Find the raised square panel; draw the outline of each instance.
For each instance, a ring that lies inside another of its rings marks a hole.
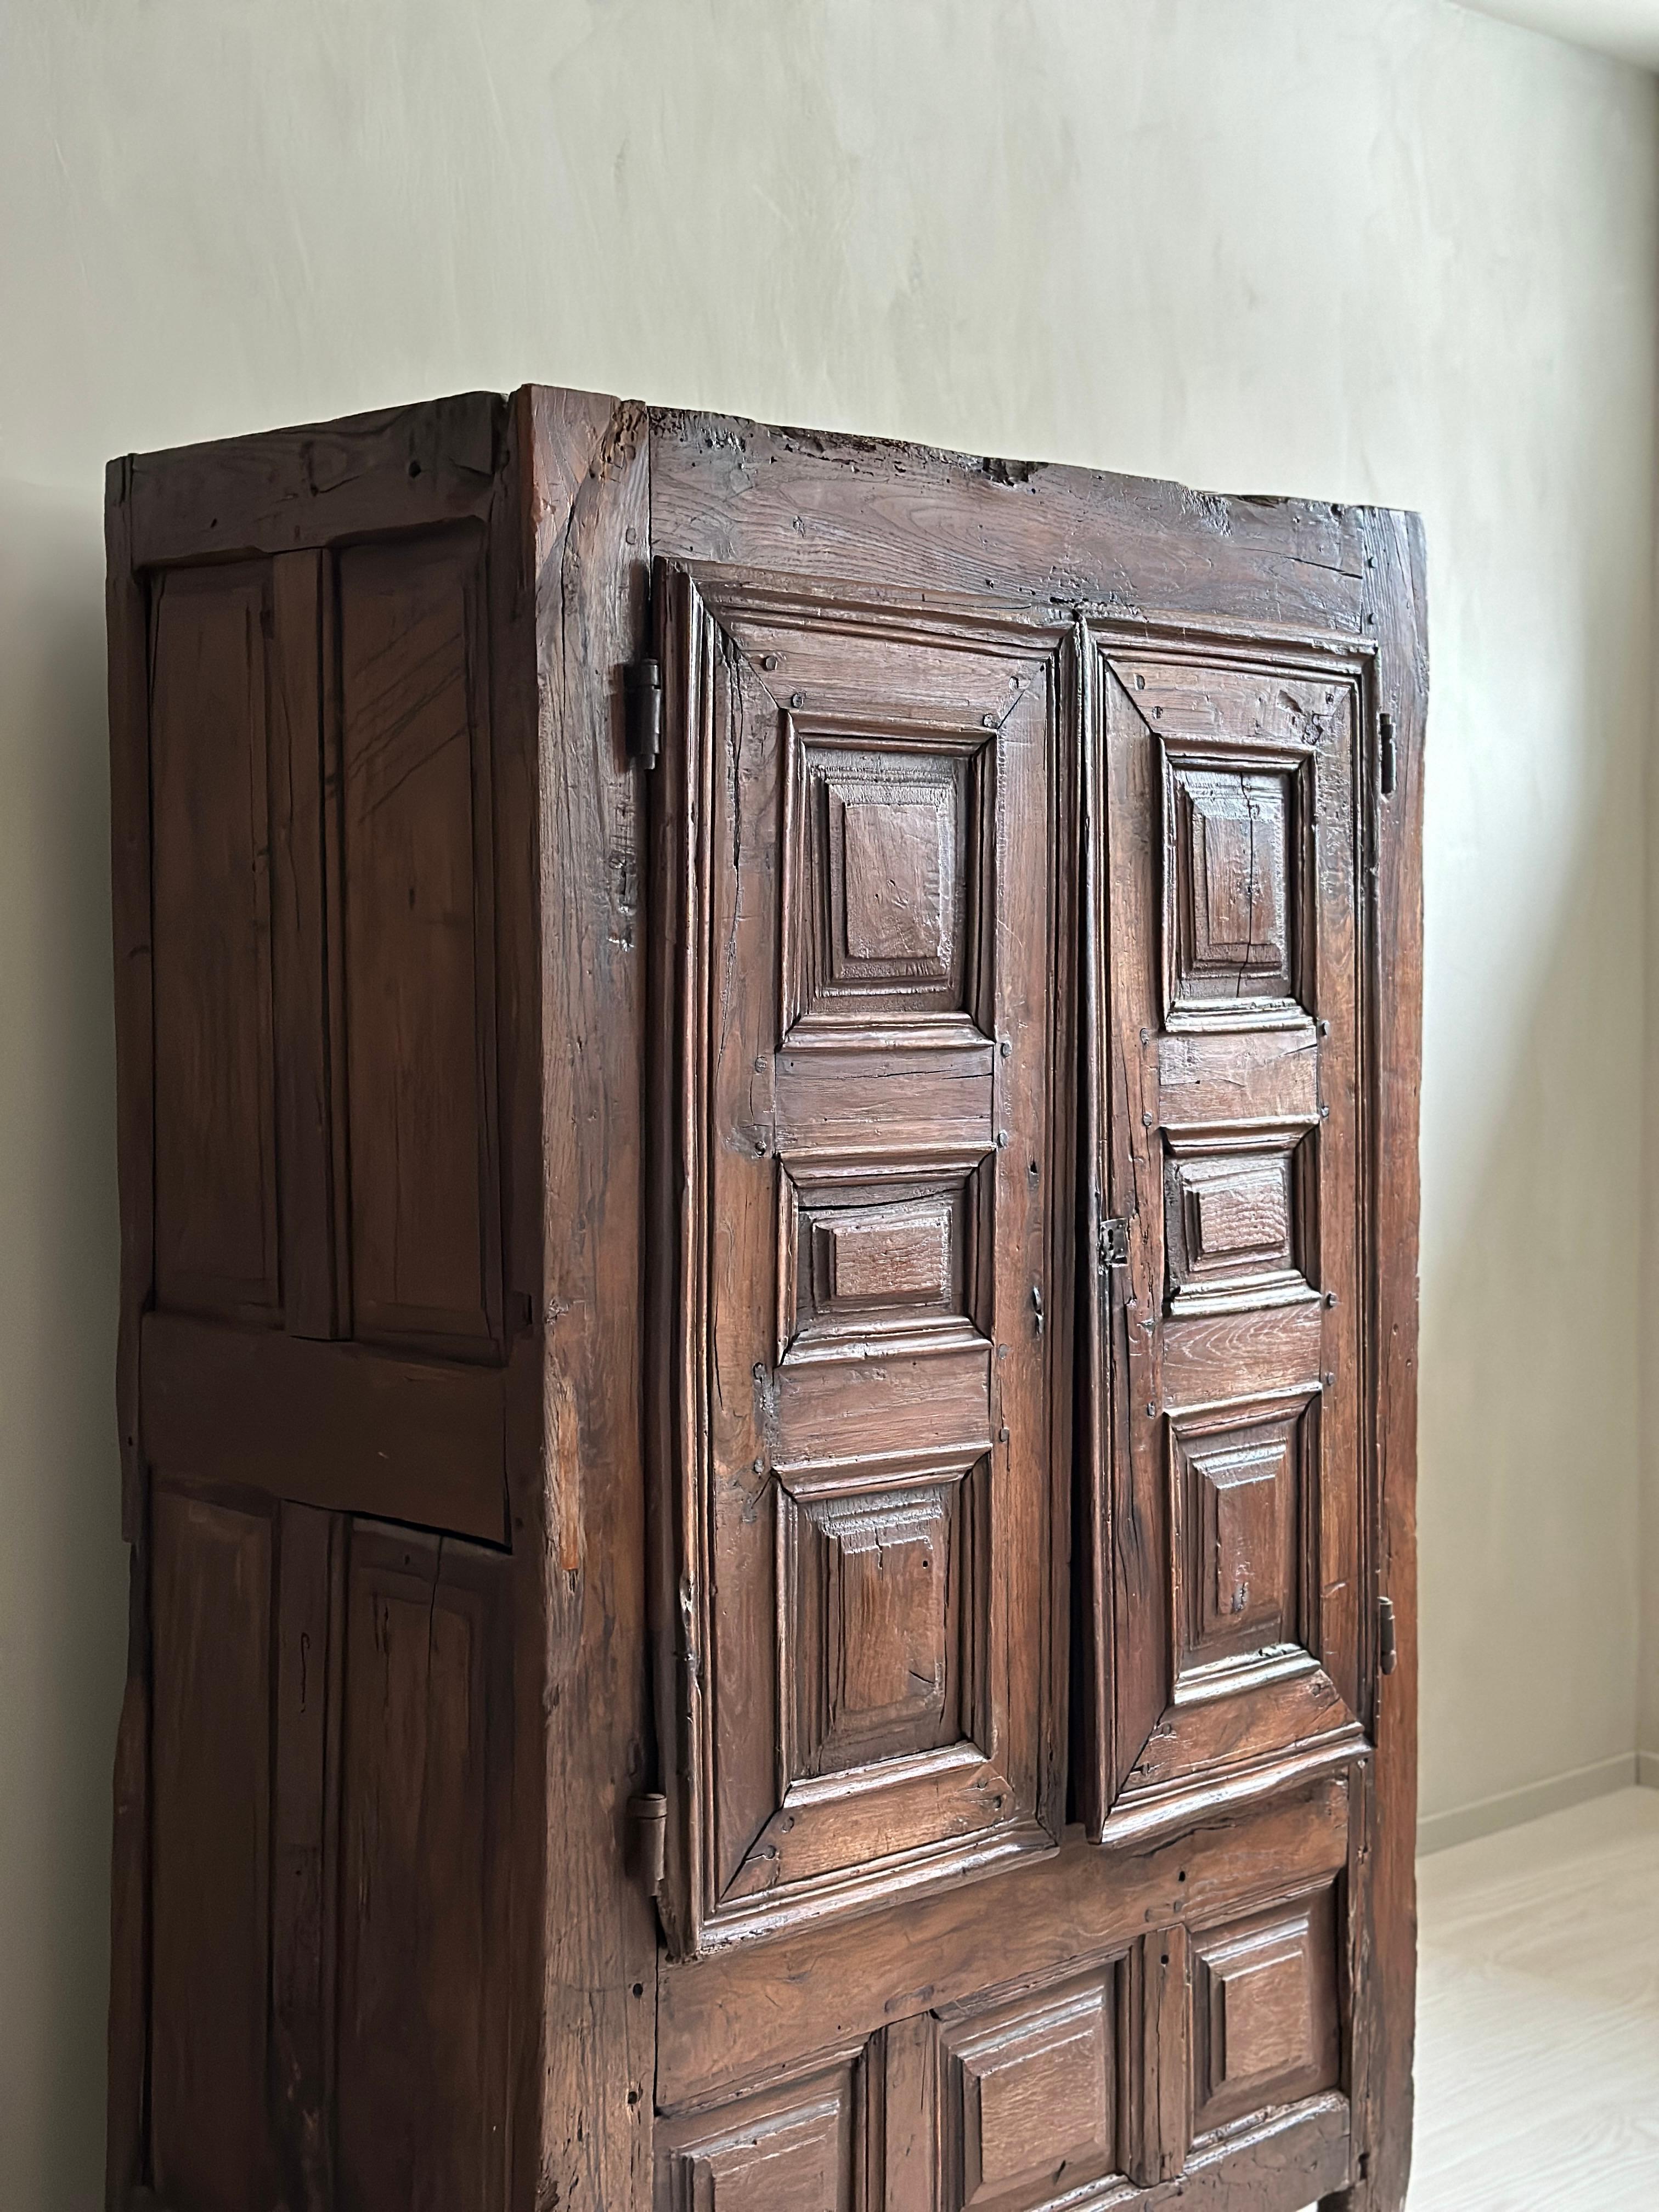
[[[1165,1238],[1171,1310],[1214,1310],[1314,1296],[1297,1261],[1298,1150],[1304,1133],[1294,1129],[1238,1138],[1171,1132],[1165,1176]]]
[[[839,880],[842,931],[836,953],[844,956],[845,968],[902,966],[916,975],[947,979],[955,942],[956,837],[952,792],[947,785],[883,787],[872,783],[861,796],[858,786],[831,796],[832,820],[838,807],[842,865]]]
[[[1303,1409],[1299,1403],[1275,1401],[1262,1407],[1214,1411],[1171,1420],[1170,1446],[1182,1651],[1178,1677],[1278,1651],[1302,1642],[1300,1598]]]
[[[943,2115],[946,2204],[952,2212],[993,2203],[1012,2211],[1044,2203],[1060,2189],[1101,2179],[1117,2167],[1115,2035],[1112,2030],[1116,1973],[1110,1968],[1086,1980],[973,2017],[943,2032],[946,2100]]]
[[[665,2183],[668,2212],[851,2212],[854,2203],[854,2103],[856,2069],[841,2068],[832,2074],[787,2085],[693,2118],[659,2123],[659,2172]]]
[[[968,1604],[972,1477],[786,1500],[782,1524],[783,1650],[786,1678],[785,1712],[792,1724],[786,1765],[791,1781],[949,1746],[964,1735],[964,1679],[970,1660]]]
[[[979,819],[988,795],[976,740],[907,746],[901,736],[872,736],[863,743],[829,745],[808,738],[799,746],[800,831],[787,896],[786,933],[789,1004],[785,1027],[801,1018],[888,1026],[912,1017],[977,1012],[980,869],[990,858]]]
[[[941,1198],[902,1206],[854,1210],[814,1226],[823,1240],[826,1283],[832,1307],[841,1309],[945,1302],[951,1286],[951,1228],[949,1202]]]
[[[781,1181],[779,1346],[781,1356],[860,1355],[870,1340],[917,1335],[969,1340],[982,1334],[975,1315],[975,1260],[988,1238],[984,1216],[990,1194],[988,1177],[969,1164],[851,1172],[807,1158],[791,1162]]]
[[[1165,908],[1170,1010],[1245,1012],[1286,1007],[1295,1000],[1295,772],[1291,769],[1170,758],[1165,768]]]
[[[1282,1250],[1288,1243],[1289,1213],[1283,1170],[1274,1164],[1239,1167],[1231,1164],[1228,1170],[1191,1181],[1188,1192],[1195,1249],[1202,1258],[1226,1260],[1247,1254]]]
[[[1200,2135],[1269,2105],[1289,2102],[1335,2085],[1339,2077],[1339,2027],[1335,1966],[1334,1894],[1328,1890],[1192,1939],[1193,2055],[1194,2130]]]

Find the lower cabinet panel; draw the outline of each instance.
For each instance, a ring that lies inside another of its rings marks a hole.
[[[1046,1864],[991,1878],[933,1905],[931,1923],[913,1905],[807,1938],[663,1969],[659,2011],[656,2212],[1091,2212],[1169,2204],[1292,2212],[1350,2183],[1353,2157],[1345,2083],[1340,1918],[1346,1850],[1346,1787],[1340,1779],[1245,1823],[1218,1862],[1213,1831],[1126,1856],[1070,1843]],[[1280,1851],[1286,1828],[1301,1838],[1297,1851]]]
[[[733,2100],[708,2114],[660,2126],[658,2138],[657,2212],[852,2212],[869,2201],[858,2166],[867,2139],[868,2087],[863,2055],[750,2097]]]
[[[149,2183],[170,2212],[496,2212],[507,2197],[508,2076],[502,1829],[510,1812],[511,1686],[503,1637],[505,1560],[456,1540],[246,1496],[222,1500],[157,1486],[152,1503],[152,1953],[150,1975]]]
[[[1116,2048],[1121,1966],[1115,1960],[1042,1993],[968,2011],[939,2025],[938,2037],[941,2075],[939,2147],[944,2200],[953,2209],[991,2204],[1025,2207],[1048,2203],[1059,2190],[1104,2178],[1118,2168]]]
[[[501,2196],[505,2055],[496,2039],[501,2004],[492,1986],[491,1817],[491,1721],[501,1701],[492,1664],[487,1561],[474,1564],[434,1537],[360,1523],[353,1533],[347,1586],[341,1865],[337,2145],[338,2212],[449,2212],[449,2208],[494,2206]]]

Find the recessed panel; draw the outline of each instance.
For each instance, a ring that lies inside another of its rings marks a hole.
[[[1300,1262],[1299,1193],[1307,1178],[1299,1167],[1304,1132],[1295,1129],[1209,1137],[1201,1131],[1170,1132],[1165,1172],[1165,1246],[1169,1293],[1172,1310],[1194,1312],[1280,1302],[1288,1296],[1313,1297]]]
[[[1231,763],[1220,754],[1214,760],[1166,757],[1164,767],[1164,914],[1167,994],[1171,1015],[1197,1017],[1218,1012],[1232,1016],[1293,1008],[1297,999],[1297,873],[1295,865],[1298,771],[1289,766]]]
[[[1171,1421],[1170,1443],[1182,1658],[1177,1677],[1218,1665],[1245,1660],[1300,1644],[1304,1416],[1300,1407],[1277,1401],[1260,1409],[1223,1410]]]
[[[1326,1891],[1192,1939],[1192,2046],[1194,2132],[1201,2134],[1267,2106],[1289,2102],[1336,2085],[1340,2075],[1334,1893]]]
[[[854,1023],[975,1012],[981,902],[979,817],[986,795],[977,739],[910,747],[898,732],[846,744],[821,742],[808,733],[797,737],[800,827],[787,927],[793,1018],[824,1016]]]
[[[805,1160],[781,1177],[780,1352],[830,1357],[838,1345],[850,1352],[872,1338],[913,1335],[966,1337],[976,1334],[976,1263],[986,1242],[986,1178],[971,1167],[890,1169],[879,1174],[837,1171]]]
[[[782,1525],[784,1595],[781,1634],[791,1781],[957,1743],[965,1733],[971,1611],[963,1600],[972,1571],[972,1477],[879,1491],[785,1499]]]
[[[698,2115],[658,2123],[659,2188],[656,2202],[668,2212],[851,2212],[854,2202],[854,2152],[856,2069],[842,2067]]]
[[[1018,2209],[1041,2205],[1062,2189],[1103,2178],[1117,2167],[1115,2013],[1117,1969],[1109,1966],[1084,1980],[986,2011],[942,2030],[945,2091],[942,2116],[945,2204],[954,2212],[991,2204]]]
[[[489,988],[488,869],[477,865],[488,824],[487,742],[477,726],[484,671],[479,666],[475,559],[463,545],[444,542],[356,546],[340,556],[343,940],[352,1301],[356,1335],[378,1339],[487,1339],[495,1301],[489,1132],[494,1073]]]
[[[157,582],[151,690],[151,833],[154,847],[155,1186],[156,1302],[161,1308],[230,1316],[272,1311],[280,1304],[274,1102],[264,568],[239,566],[167,576]]]

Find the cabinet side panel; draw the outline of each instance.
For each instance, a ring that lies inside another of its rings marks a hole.
[[[489,807],[485,749],[477,734],[481,678],[477,542],[471,535],[351,548],[339,558],[342,732],[344,982],[353,1310],[358,1336],[489,1340],[493,1332],[490,1126],[494,1073],[487,996],[494,977],[479,957],[488,939],[488,871],[477,867],[478,814]]]
[[[176,1310],[250,1318],[278,1307],[269,862],[266,638],[268,570],[261,564],[170,574],[156,584],[152,653],[151,769],[155,858],[156,1275],[159,1303]]]
[[[337,2202],[343,2212],[431,2212],[500,2203],[506,2087],[495,2048],[490,1881],[490,1734],[501,1725],[489,1620],[501,1570],[440,1539],[357,1522],[352,1533],[347,1588],[341,1856],[341,1948],[338,2038]]]
[[[158,2195],[175,2212],[226,2212],[271,2199],[275,2177],[265,2095],[269,1970],[272,1540],[269,1518],[159,1490],[153,1503],[152,1604],[155,1689],[152,1747],[154,1885],[150,2104],[152,2174]]]

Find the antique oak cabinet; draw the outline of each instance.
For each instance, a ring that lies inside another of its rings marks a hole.
[[[1420,533],[1398,514],[1244,498],[526,389],[113,464],[107,510],[123,1273],[118,1401],[132,1577],[130,1672],[117,1755],[108,2148],[111,2204],[210,2212],[1053,2212],[1179,2203],[1197,2212],[1398,2211],[1409,2156],[1413,1982],[1415,1232],[1425,623]]]

